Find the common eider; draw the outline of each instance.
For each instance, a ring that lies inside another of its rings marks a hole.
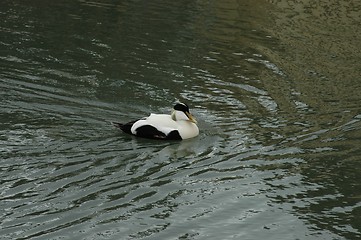
[[[189,108],[186,104],[182,103],[177,103],[174,107],[173,111],[170,115],[164,114],[150,114],[150,116],[141,119],[126,123],[125,124],[113,122],[114,125],[119,128],[124,132],[139,137],[153,139],[178,140],[188,139],[195,137],[199,134],[199,130],[197,126],[197,122],[195,118],[189,113]]]

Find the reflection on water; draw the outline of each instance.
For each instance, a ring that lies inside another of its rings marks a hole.
[[[114,1],[28,2],[6,0],[1,2],[0,45],[3,50],[0,56],[0,116],[1,191],[0,236],[5,239],[124,239],[357,239],[361,237],[360,149],[361,124],[360,105],[360,43],[354,40],[359,36],[360,4],[332,1],[307,2],[277,1],[233,1],[118,2]],[[198,120],[201,132],[199,137],[181,142],[163,142],[138,139],[120,133],[108,123],[113,120],[128,121],[155,112],[168,112],[176,100],[187,101]]]
[[[360,43],[353,40],[360,30],[353,22],[360,17],[359,6],[345,2],[329,1],[320,1],[316,3],[306,3],[302,4],[283,1],[271,1],[277,6],[275,22],[272,35],[283,41],[284,47],[284,54],[277,55],[271,52],[267,55],[289,75],[284,85],[291,87],[292,98],[298,113],[294,122],[298,124],[303,133],[292,139],[291,144],[298,144],[302,146],[304,153],[300,155],[308,164],[302,164],[302,173],[305,182],[320,185],[317,189],[313,189],[301,194],[292,196],[299,204],[292,208],[301,216],[313,224],[318,229],[326,229],[336,233],[348,239],[356,239],[360,237],[361,220],[359,216],[360,208],[360,180],[359,176],[360,168],[360,153],[358,145],[360,144],[360,109],[354,100],[359,98],[360,82],[359,60],[360,56]],[[284,87],[276,85],[280,90]]]

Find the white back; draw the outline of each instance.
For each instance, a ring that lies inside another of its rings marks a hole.
[[[182,138],[183,139],[191,138],[196,136],[199,134],[199,130],[196,124],[190,121],[184,113],[180,111],[173,111],[172,115],[160,114],[152,114],[148,117],[144,119],[138,121],[134,123],[131,129],[131,133],[135,134],[138,127],[145,125],[150,125],[167,134],[173,130],[177,130]],[[174,118],[177,119],[178,120],[174,120]]]

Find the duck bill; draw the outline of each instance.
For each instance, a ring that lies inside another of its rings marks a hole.
[[[196,124],[197,124],[197,121],[191,114],[187,112],[186,114],[190,121]]]

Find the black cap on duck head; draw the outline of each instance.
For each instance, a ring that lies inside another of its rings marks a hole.
[[[181,111],[185,113],[189,113],[189,108],[187,104],[183,103],[178,103],[174,106],[174,110]]]

